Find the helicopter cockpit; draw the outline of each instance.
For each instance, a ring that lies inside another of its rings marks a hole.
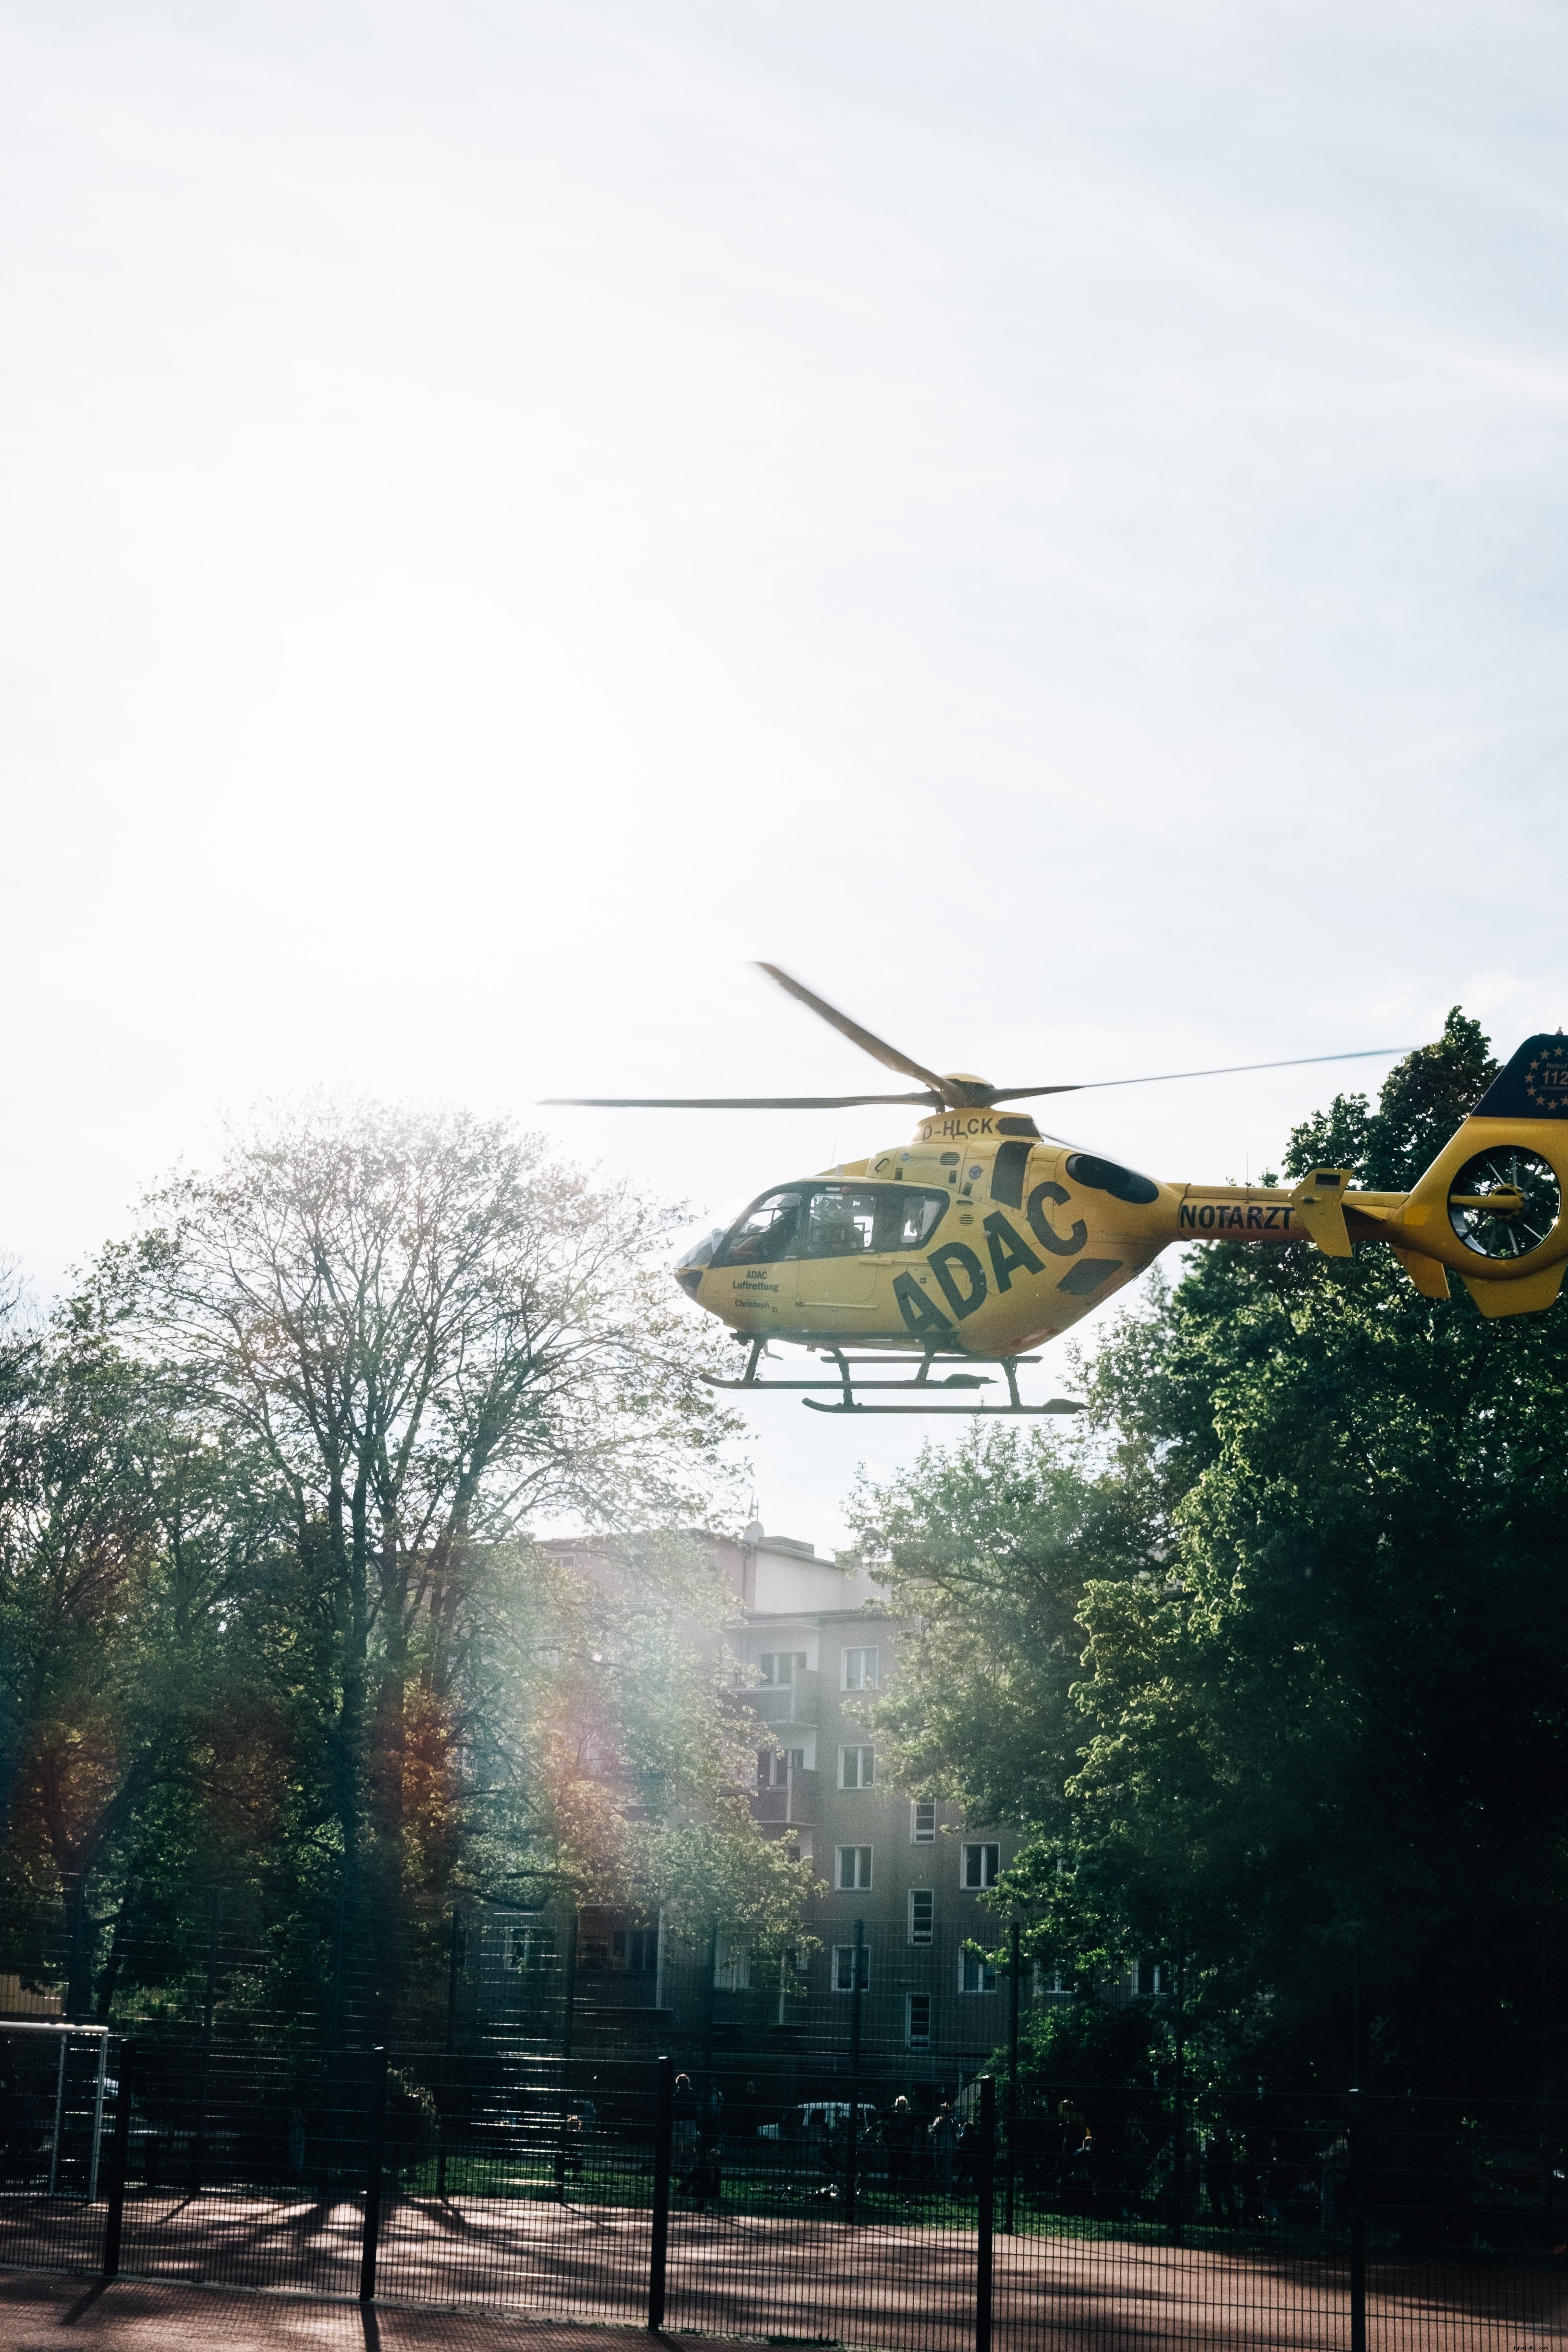
[[[912,1185],[816,1181],[794,1185],[763,1196],[731,1227],[709,1261],[715,1267],[910,1251],[925,1246],[949,1204],[947,1192]]]

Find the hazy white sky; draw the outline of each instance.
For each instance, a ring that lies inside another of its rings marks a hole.
[[[552,1092],[852,1089],[875,1069],[744,968],[771,956],[930,1062],[1019,1084],[1423,1039],[1460,999],[1506,1043],[1564,1019],[1564,628],[1568,583],[1568,16],[1531,0],[1216,0],[934,5],[928,0],[378,0],[378,5],[12,0],[0,23],[6,1060],[0,1237],[47,1290],[174,1159],[210,1153],[222,1111],[320,1082],[514,1112]],[[643,1117],[548,1113],[564,1150],[688,1196],[709,1223],[770,1182],[902,1135],[904,1116]],[[1084,1097],[1071,1131],[1162,1174],[1254,1172],[1353,1067]],[[910,1429],[837,1427],[779,1400],[753,1409],[759,1501],[769,1526],[831,1543],[855,1462],[894,1463]]]

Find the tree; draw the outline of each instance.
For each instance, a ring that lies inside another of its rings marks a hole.
[[[13,1315],[0,1412],[0,1639],[5,1737],[0,1818],[9,1831],[0,1854],[9,1957],[34,1975],[41,1969],[58,1890],[65,1909],[68,2013],[87,2014],[95,1925],[89,1912],[94,1882],[155,1792],[191,1771],[195,1730],[204,1714],[215,1721],[213,1619],[243,1575],[247,1533],[230,1463],[220,1475],[180,1380],[125,1357],[93,1323],[66,1315],[51,1328],[28,1328]]]
[[[1342,2084],[1352,2067],[1393,2084],[1504,2086],[1539,2076],[1541,1936],[1558,1937],[1567,1914],[1568,1614],[1561,1431],[1568,1378],[1568,1328],[1561,1313],[1488,1323],[1467,1299],[1422,1300],[1379,1248],[1339,1263],[1296,1244],[1199,1250],[1178,1284],[1121,1319],[1089,1370],[1093,1426],[1063,1442],[977,1434],[959,1475],[929,1457],[898,1490],[861,1496],[858,1515],[889,1539],[894,1595],[928,1614],[919,1686],[901,1695],[890,1727],[922,1780],[1025,1827],[1026,1847],[1002,1895],[1030,1906],[1034,1943],[1094,1980],[1116,1958],[1184,1951],[1197,2030],[1216,2064]],[[1297,1131],[1288,1166],[1349,1162],[1380,1185],[1410,1182],[1490,1076],[1485,1038],[1456,1012],[1439,1042],[1394,1071],[1376,1111],[1352,1097]],[[984,1685],[998,1690],[1005,1732],[994,1772],[962,1762],[950,1736],[984,1705]],[[960,1507],[963,1477],[995,1498],[992,1517]]]
[[[447,1778],[464,1731],[465,1678],[497,1547],[540,1510],[568,1508],[610,1523],[701,1516],[729,1424],[690,1374],[693,1333],[650,1258],[670,1231],[670,1214],[546,1161],[540,1141],[472,1118],[318,1100],[237,1138],[215,1177],[184,1176],[153,1198],[153,1219],[134,1242],[105,1255],[94,1290],[100,1309],[149,1360],[178,1364],[216,1423],[266,1456],[284,1496],[300,1578],[319,1591],[327,1725],[323,1777],[341,1854],[339,1976],[344,1940],[374,1912],[380,1955],[395,1979],[406,1963],[416,1790]]]
[[[538,1141],[463,1117],[315,1102],[237,1138],[216,1175],[182,1177],[154,1196],[139,1235],[104,1254],[51,1324],[0,1331],[0,1801],[7,1958],[37,1975],[59,1956],[52,1924],[64,1896],[72,2010],[108,2010],[137,1983],[170,1998],[218,1916],[244,1921],[272,2005],[291,2015],[322,1998],[334,2033],[370,1996],[428,2024],[443,1907],[463,1891],[605,1901],[625,1893],[771,1932],[797,1913],[803,1873],[759,1837],[740,1791],[741,1748],[717,1675],[718,1632],[728,1605],[702,1548],[676,1534],[620,1544],[614,1575],[571,1575],[527,1533],[539,1514],[567,1511],[605,1529],[705,1518],[731,1425],[692,1372],[710,1337],[658,1265],[670,1214],[546,1161]]]

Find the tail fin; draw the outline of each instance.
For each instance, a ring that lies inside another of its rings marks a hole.
[[[1568,1119],[1568,1036],[1560,1032],[1533,1036],[1520,1047],[1471,1112],[1470,1118],[1542,1119]]]

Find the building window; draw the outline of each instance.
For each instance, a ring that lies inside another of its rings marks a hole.
[[[842,1790],[870,1789],[874,1784],[874,1749],[870,1747],[850,1747],[839,1748],[838,1785]]]
[[[833,1948],[833,1985],[836,1992],[847,1993],[855,1990],[855,1968],[857,1948],[853,1944]],[[869,1946],[862,1945],[859,1948],[859,1986],[863,1992],[869,1985]]]
[[[928,1994],[910,1993],[906,2000],[906,2045],[911,2049],[929,2049],[931,2038],[931,1997]]]
[[[911,1945],[930,1946],[933,1939],[934,1894],[930,1889],[912,1889],[909,1897],[909,1941]]]
[[[988,1889],[994,1886],[999,1872],[999,1844],[973,1843],[963,1845],[962,1884],[965,1889],[975,1890]]]
[[[713,1989],[718,1991],[737,1991],[749,1989],[750,1950],[727,1937],[721,1937],[716,1939]]]
[[[994,1964],[979,1954],[966,1951],[961,1956],[960,1990],[967,1994],[994,1994],[997,1990],[997,1972]]]
[[[837,1885],[841,1891],[866,1890],[872,1886],[872,1848],[868,1845],[846,1845],[837,1847]]]
[[[936,1806],[934,1801],[915,1801],[911,1805],[910,1842],[916,1845],[934,1843],[936,1833]]]
[[[763,1685],[779,1687],[792,1685],[797,1675],[804,1674],[806,1667],[806,1653],[790,1653],[761,1654],[756,1662]]]
[[[759,1750],[757,1754],[757,1785],[761,1788],[784,1788],[787,1784],[791,1770],[797,1773],[805,1769],[805,1751],[802,1748],[782,1752],[770,1749]]]
[[[624,1973],[634,1976],[657,1975],[658,1963],[658,1932],[656,1927],[614,1930],[611,1937],[610,1969],[612,1973]]]
[[[1042,1962],[1037,1959],[1034,1964],[1033,1995],[1037,2000],[1045,1997],[1069,1997],[1073,1988],[1067,1979],[1059,1962]]]
[[[879,1681],[879,1651],[877,1646],[844,1649],[841,1654],[841,1689],[846,1692],[861,1692],[877,1688]]]

